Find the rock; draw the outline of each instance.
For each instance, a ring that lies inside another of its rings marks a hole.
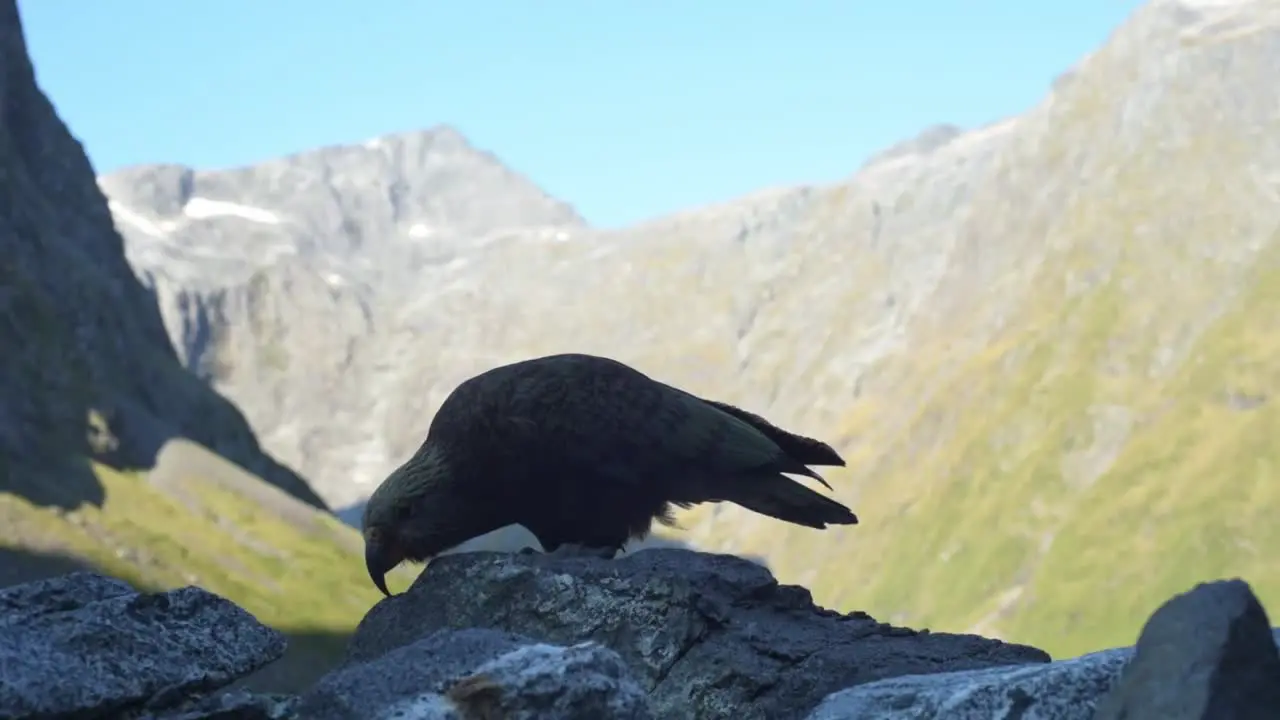
[[[513,634],[474,630],[463,630],[456,633],[443,633],[425,636],[419,634],[406,639],[409,644],[382,656],[348,664],[323,678],[303,696],[299,710],[304,715],[315,715],[317,720],[357,716],[366,703],[390,706],[436,688],[447,679],[461,677],[488,661],[533,641]],[[395,668],[395,672],[388,672],[388,668]]]
[[[359,626],[342,664],[298,697],[216,690],[283,655],[284,638],[227,601],[193,587],[147,595],[103,575],[81,572],[0,590],[0,720],[53,717],[134,720],[554,720],[685,718],[767,718],[827,720],[1111,720],[1274,717],[1280,705],[1280,630],[1268,630],[1268,618],[1244,581],[1214,582],[1174,598],[1151,615],[1136,648],[1118,648],[1051,663],[1040,650],[972,636],[936,634],[884,625],[859,612],[845,615],[815,607],[805,589],[779,585],[765,568],[737,557],[656,548],[615,559],[475,552],[436,558],[408,592],[378,603]]]
[[[466,717],[532,718],[541,717],[569,720],[595,720],[600,717],[615,720],[649,720],[648,695],[634,679],[618,654],[593,641],[566,647],[539,644],[522,647],[480,667],[473,675],[450,688],[447,695]]]
[[[81,572],[0,590],[0,719],[47,717],[118,718],[142,709],[167,707],[218,688],[278,658],[286,648],[283,635],[258,623],[252,616],[229,601],[192,586],[162,593],[138,593],[123,582],[93,573]]]
[[[1110,649],[1058,662],[971,671],[898,677],[858,686],[828,696],[806,720],[870,719],[875,720],[986,720],[990,718],[1018,718],[1022,720],[1116,720],[1278,717],[1280,676],[1276,645],[1280,640],[1280,630],[1270,629],[1268,618],[1244,582],[1234,581],[1200,586],[1189,594],[1176,597],[1152,615],[1136,648]],[[1213,705],[1214,697],[1253,703],[1249,705]],[[1218,668],[1231,668],[1231,673],[1214,673]]]
[[[830,693],[883,678],[1049,661],[1041,650],[967,635],[934,634],[884,625],[861,613],[845,615],[815,607],[806,589],[779,585],[767,569],[741,558],[682,550],[652,548],[609,561],[584,557],[555,558],[537,554],[472,553],[435,558],[407,593],[384,600],[370,611],[354,634],[346,662],[362,664],[443,629],[490,628],[566,647],[591,639],[619,653],[647,693],[654,716],[666,718],[800,718]]]
[[[858,686],[829,695],[806,720],[987,720],[991,718],[1017,718],[1021,720],[1089,720],[1098,701],[1115,683],[1131,654],[1130,649],[1111,649],[1057,662],[992,668],[981,670],[896,677]]]
[[[373,659],[349,665],[327,676],[303,697],[297,710],[298,716],[315,720],[363,720],[367,718],[555,718],[564,720],[606,718],[637,720],[650,718],[646,693],[631,676],[618,654],[593,642],[564,647],[543,644],[509,633],[492,630],[438,631]]]
[[[125,247],[87,156],[36,82],[16,0],[0,0],[0,231],[0,443],[0,487],[37,505],[73,509],[85,503],[101,505],[105,494],[101,482],[80,463],[67,463],[68,458],[91,457],[117,467],[144,468],[152,466],[161,447],[174,438],[187,438],[206,447],[315,508],[328,509],[305,480],[264,452],[241,411],[183,366],[169,338],[155,294],[141,282],[126,259]]]
[[[1103,700],[1095,716],[1096,720],[1207,720],[1226,717],[1235,720],[1260,720],[1280,717],[1280,656],[1267,614],[1245,580],[1237,579],[1200,584],[1186,593],[1174,597],[1156,610],[1143,627],[1132,660],[1115,689]]]
[[[236,691],[214,696],[206,696],[170,709],[159,715],[149,716],[158,720],[284,720],[295,717],[295,709],[298,703],[298,697],[270,694],[258,694],[241,691]]]

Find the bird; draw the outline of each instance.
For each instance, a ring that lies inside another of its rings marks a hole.
[[[760,416],[727,403],[706,399],[659,381],[616,359],[581,353],[562,353],[517,361],[486,370],[461,382],[441,403],[418,449],[384,479],[369,497],[361,516],[366,566],[374,585],[389,598],[384,575],[402,563],[422,563],[472,538],[515,523],[529,530],[547,554],[613,557],[629,540],[647,537],[654,521],[673,527],[673,509],[725,501],[786,522],[815,529],[859,523],[851,509],[788,476],[806,476],[832,489],[810,466],[845,466],[845,461],[829,444],[784,430]]]

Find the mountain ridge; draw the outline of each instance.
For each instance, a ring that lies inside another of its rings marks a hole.
[[[365,580],[358,533],[338,521],[302,478],[263,450],[240,410],[183,366],[168,337],[155,296],[135,276],[85,153],[35,81],[15,1],[0,0],[0,293],[0,493],[0,585],[8,586],[77,570],[98,569],[146,591],[196,584],[226,597],[290,636],[287,656],[251,680],[255,686],[283,690],[299,689],[337,662],[348,634],[379,595]]]
[[[0,489],[23,494],[33,501],[67,507],[102,500],[102,486],[70,458],[89,457],[126,469],[149,466],[163,442],[176,437],[192,439],[318,508],[326,505],[297,474],[262,451],[240,410],[180,368],[152,294],[135,279],[104,199],[95,186],[89,160],[35,82],[15,2],[0,3],[0,105],[5,111],[0,136],[0,240],[6,248],[0,267],[0,342],[7,350],[0,359]]]

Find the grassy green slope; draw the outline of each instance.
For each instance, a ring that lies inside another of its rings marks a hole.
[[[1161,48],[1160,36],[1149,36],[1142,54],[1123,41],[1099,53],[1014,149],[990,199],[975,212],[974,229],[1045,250],[1042,258],[1005,272],[1026,278],[980,296],[949,331],[933,326],[914,343],[917,386],[943,377],[944,384],[927,397],[906,382],[896,391],[924,399],[902,432],[881,434],[886,446],[865,469],[869,522],[857,541],[853,575],[833,582],[832,596],[929,625],[990,631],[1064,656],[1132,642],[1146,616],[1167,597],[1205,579],[1242,575],[1276,612],[1280,599],[1280,535],[1270,518],[1280,500],[1275,447],[1280,346],[1275,340],[1280,281],[1280,222],[1266,168],[1276,161],[1274,95],[1250,90],[1265,86],[1266,36],[1237,35]],[[982,350],[942,370],[948,342],[981,333],[981,323],[999,314],[1008,319]],[[1232,84],[1209,79],[1225,57],[1234,68]]]
[[[1161,287],[1145,261],[1120,261],[1110,280],[1071,298],[1061,277],[1084,257],[1063,255],[1046,263],[1019,318],[982,351],[958,363],[901,429],[880,433],[886,444],[875,454],[850,453],[854,472],[827,473],[842,495],[861,476],[855,507],[864,521],[856,528],[819,532],[773,524],[759,532],[742,532],[753,519],[736,517],[720,526],[707,544],[762,554],[782,580],[807,584],[821,603],[843,609],[861,608],[880,618],[947,631],[978,631],[1036,645],[1060,657],[1132,643],[1144,620],[1161,602],[1203,580],[1236,576],[1247,578],[1273,615],[1280,616],[1280,532],[1273,517],[1280,504],[1280,332],[1280,247],[1279,242],[1258,257],[1220,313],[1186,343],[1170,342],[1171,330],[1193,315],[1183,305],[1207,304],[1210,284]],[[902,373],[922,383],[943,374],[935,359],[945,339],[917,346],[924,358]],[[873,434],[875,402],[852,413],[850,423]],[[695,526],[710,513],[705,508],[681,520]]]
[[[1015,607],[1004,624],[1011,635],[1053,644],[1067,652],[1088,650],[1130,633],[1160,601],[1199,579],[1238,575],[1249,579],[1269,607],[1280,608],[1280,529],[1273,520],[1280,498],[1278,477],[1280,414],[1272,399],[1280,386],[1280,345],[1275,331],[1280,298],[1280,252],[1274,250],[1260,262],[1250,290],[1194,345],[1187,361],[1167,381],[1146,386],[1147,418],[1109,469],[1095,483],[1076,492],[1068,518],[1028,582],[1028,602]],[[1090,607],[1107,608],[1089,618],[1071,610]],[[1101,393],[1096,384],[1087,394],[1097,399]]]
[[[156,469],[149,474],[119,472],[97,464],[92,468],[106,490],[103,506],[84,505],[72,512],[35,506],[15,494],[0,494],[0,521],[7,529],[0,538],[0,549],[55,553],[81,559],[90,566],[148,591],[195,584],[235,601],[265,623],[290,634],[291,652],[272,672],[266,685],[287,690],[305,683],[334,662],[347,635],[380,596],[365,574],[359,534],[330,516],[300,502],[193,443],[177,440],[165,448]],[[400,571],[392,581],[393,592],[406,588],[412,575]]]
[[[1280,534],[1271,518],[1280,500],[1275,442],[1279,409],[1270,399],[1280,387],[1280,345],[1274,332],[1280,289],[1280,257],[1275,249],[1258,262],[1248,290],[1186,350],[1185,360],[1173,372],[1147,374],[1165,347],[1144,336],[1143,307],[1123,301],[1118,279],[1086,296],[1060,306],[1053,321],[1027,325],[970,362],[922,411],[917,427],[931,416],[947,417],[951,431],[931,452],[912,453],[903,444],[886,452],[899,460],[878,467],[891,478],[875,484],[864,501],[871,510],[848,574],[819,585],[818,591],[839,604],[856,603],[884,613],[907,613],[913,622],[956,630],[977,626],[1066,655],[1130,642],[1144,619],[1161,601],[1201,580],[1236,575],[1249,579],[1270,607],[1280,607]]]

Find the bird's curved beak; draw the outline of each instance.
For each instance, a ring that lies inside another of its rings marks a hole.
[[[399,560],[390,550],[386,543],[372,540],[366,534],[365,543],[365,558],[367,570],[374,585],[387,597],[391,596],[385,581],[385,576],[387,572],[399,564]]]

